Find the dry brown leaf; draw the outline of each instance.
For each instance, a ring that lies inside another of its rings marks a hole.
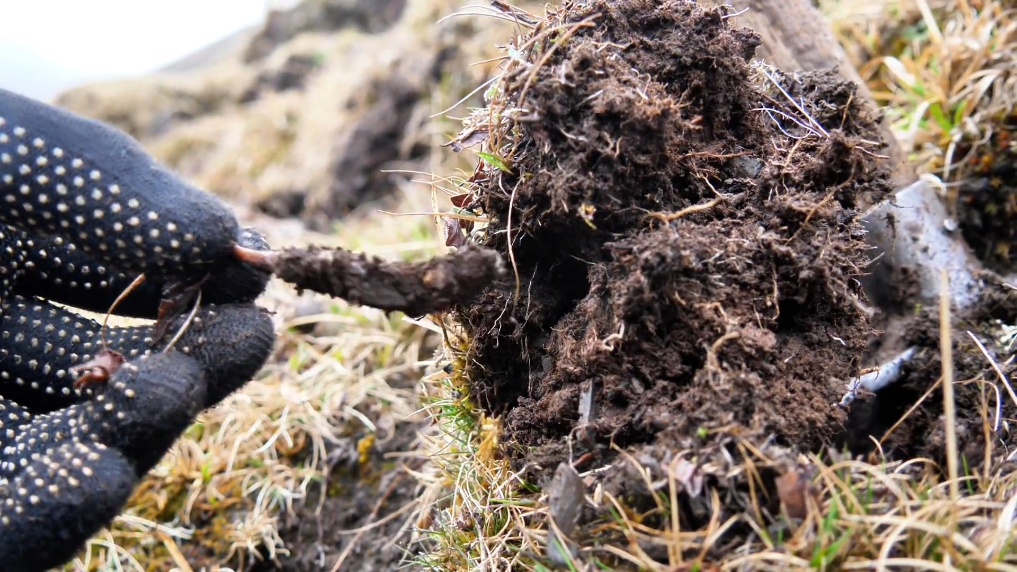
[[[466,245],[467,241],[466,237],[462,231],[462,226],[459,219],[448,217],[443,217],[442,220],[444,226],[443,231],[446,246],[460,248]]]
[[[464,193],[452,197],[450,199],[453,205],[459,208],[465,208],[465,206],[472,195],[472,193]]]
[[[807,498],[810,493],[818,503],[817,492],[813,488],[807,476],[801,470],[793,470],[779,477],[775,480],[779,498],[789,517],[799,519],[808,515],[808,502]]]

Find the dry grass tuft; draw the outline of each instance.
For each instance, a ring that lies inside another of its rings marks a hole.
[[[1017,5],[1005,0],[903,0],[889,3],[828,1],[823,3],[842,42],[879,103],[888,106],[895,131],[920,173],[933,175],[946,184],[968,175],[995,145],[1005,144],[997,137],[1007,123],[1012,125],[1017,103]]]
[[[424,407],[436,422],[437,431],[425,439],[429,467],[418,476],[424,488],[418,510],[414,516],[417,530],[411,540],[424,548],[415,561],[427,570],[486,570],[513,569],[520,556],[518,548],[536,550],[529,542],[526,523],[536,514],[535,502],[517,497],[517,489],[527,486],[510,469],[498,450],[500,426],[498,420],[487,417],[469,399],[468,381],[461,375],[462,340],[455,336],[451,324],[444,324],[440,327],[452,342],[445,348],[454,354],[451,376],[441,370],[425,379]]]

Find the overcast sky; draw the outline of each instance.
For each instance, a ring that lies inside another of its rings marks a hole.
[[[0,0],[0,87],[47,100],[68,87],[84,82],[131,76],[162,67],[207,45],[261,21],[267,6],[290,3],[273,0]]]

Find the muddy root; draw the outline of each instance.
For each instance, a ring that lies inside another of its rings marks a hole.
[[[468,248],[447,256],[439,257],[420,263],[387,261],[342,249],[313,246],[307,248],[287,248],[249,261],[271,272],[279,278],[295,286],[299,293],[308,290],[343,299],[352,304],[376,308],[388,312],[399,311],[411,316],[420,316],[444,311],[456,305],[468,302],[493,281],[504,273],[504,264],[500,255],[493,250],[480,248]]]

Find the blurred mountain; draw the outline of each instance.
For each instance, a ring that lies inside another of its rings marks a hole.
[[[308,0],[270,10],[262,25],[236,33],[152,73],[130,79],[95,83],[64,91],[55,102],[81,114],[112,123],[140,140],[156,157],[198,185],[236,204],[271,216],[300,219],[314,230],[326,231],[344,218],[384,208],[431,210],[431,186],[410,181],[427,177],[407,174],[472,169],[470,153],[455,154],[439,147],[463,128],[459,120],[441,117],[442,112],[454,107],[453,117],[466,117],[470,107],[482,107],[483,86],[497,67],[498,43],[518,28],[497,18],[478,16],[446,17],[475,2],[468,0]]]
[[[205,68],[222,62],[234,57],[245,50],[255,36],[261,31],[262,25],[245,28],[224,38],[157,70],[164,73],[183,73]]]

